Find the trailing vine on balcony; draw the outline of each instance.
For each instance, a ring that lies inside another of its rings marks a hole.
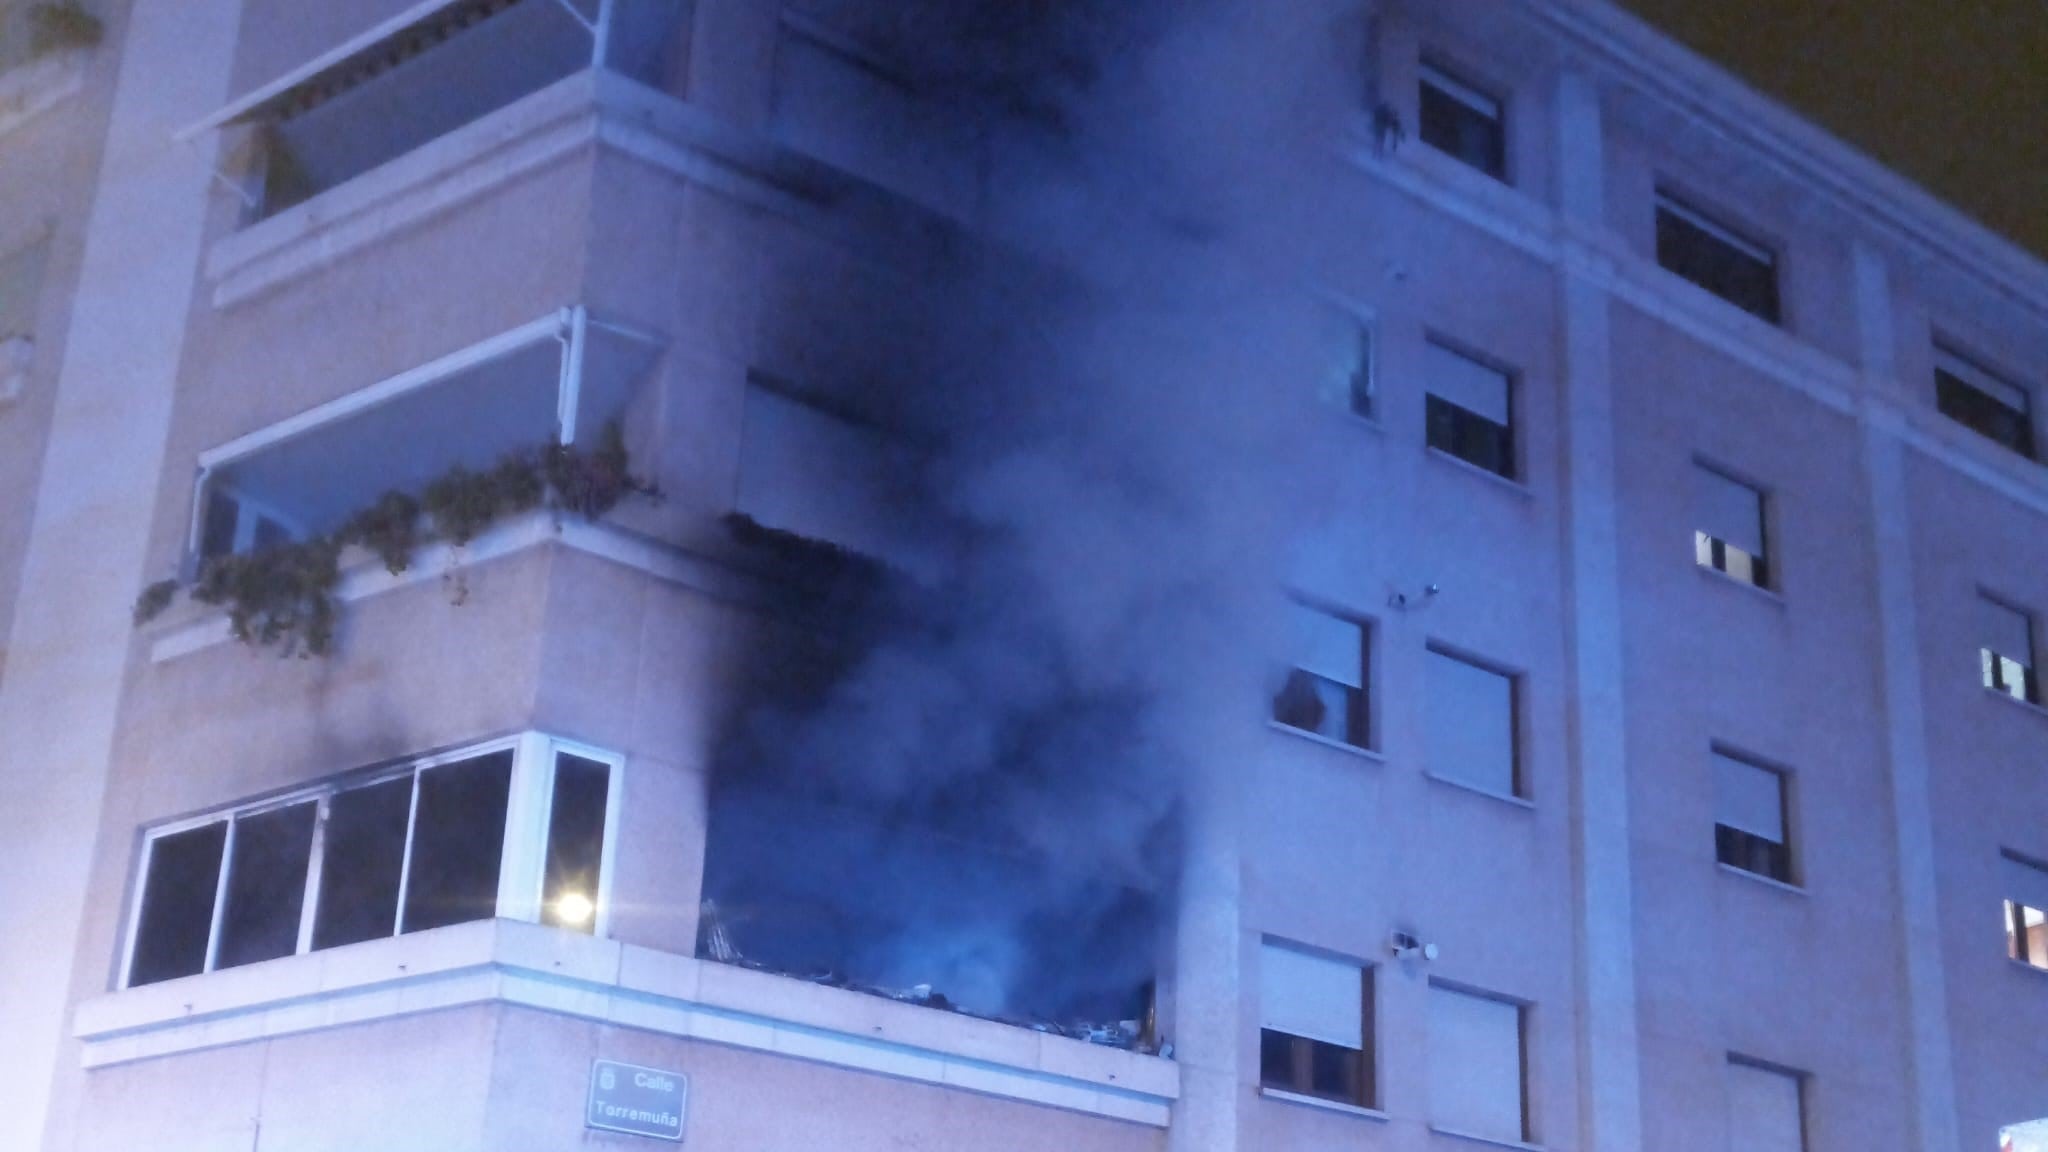
[[[29,6],[27,11],[31,56],[40,56],[67,49],[90,47],[99,43],[104,36],[104,27],[100,19],[87,10],[80,0],[44,0]]]
[[[633,473],[621,428],[613,421],[590,448],[553,444],[513,451],[484,471],[455,466],[425,485],[418,495],[390,490],[328,534],[204,560],[189,587],[174,579],[150,584],[139,596],[133,610],[137,626],[149,622],[169,608],[181,590],[196,602],[225,608],[234,638],[252,647],[273,649],[284,655],[323,656],[332,651],[337,615],[335,598],[344,550],[354,545],[374,554],[394,576],[410,570],[420,549],[439,542],[462,548],[504,520],[543,507],[595,521],[630,496],[659,498],[655,485]]]

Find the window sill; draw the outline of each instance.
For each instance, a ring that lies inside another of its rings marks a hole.
[[[1484,788],[1434,773],[1425,771],[1423,776],[1434,783],[1532,812],[1536,807],[1533,800]]]
[[[0,73],[0,137],[5,135],[83,90],[90,48],[57,52]]]
[[[1343,422],[1348,425],[1374,435],[1384,437],[1386,433],[1386,425],[1378,414],[1363,414],[1346,408],[1341,410]]]
[[[1392,1118],[1386,1113],[1375,1109],[1269,1087],[1263,1085],[1257,1090],[1261,1096],[1281,1103],[1317,1109],[1368,1120],[1386,1122]]]
[[[1491,483],[1525,500],[1534,501],[1534,492],[1524,481],[1493,472],[1436,447],[1426,447],[1427,455],[1439,462],[1462,472]]]
[[[2009,956],[2008,963],[2011,967],[2019,969],[2038,979],[2048,979],[2048,968],[2038,967],[2030,963],[2014,959]]]
[[[486,920],[145,986],[85,1001],[72,1017],[84,1068],[99,1068],[266,1039],[364,1025],[421,1012],[510,1005],[605,1025],[712,1043],[1163,1128],[1180,1088],[1179,1068],[1169,1060],[746,969],[509,920]]]
[[[1722,862],[1716,861],[1716,868],[1724,874],[1733,875],[1783,893],[1804,897],[1810,896],[1809,890],[1801,885],[1776,879]]]
[[[1485,1136],[1431,1124],[1428,1130],[1435,1135],[1451,1139],[1494,1147],[1521,1150],[1521,1152],[1544,1152],[1544,1145],[1521,1141]]]
[[[1268,727],[1275,731],[1330,750],[1378,763],[1383,763],[1387,760],[1385,754],[1376,750],[1351,744],[1287,725],[1277,721],[1268,720]]]
[[[1740,580],[1717,569],[1696,562],[1695,567],[1702,577],[1711,583],[1743,591],[1758,597],[1780,609],[1785,609],[1785,600],[1781,593],[1769,587]]]
[[[2015,697],[2008,693],[1988,686],[1982,686],[1982,690],[1988,695],[2028,713],[2044,719],[2048,719],[2048,707]]]

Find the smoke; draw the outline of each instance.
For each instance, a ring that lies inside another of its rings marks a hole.
[[[1171,913],[1199,780],[1253,776],[1270,697],[1290,546],[1316,503],[1309,422],[1336,359],[1329,314],[1309,284],[1345,116],[1355,115],[1362,18],[1341,0],[837,0],[831,17],[912,62],[918,85],[977,116],[988,151],[987,256],[968,261],[942,312],[927,318],[941,367],[902,410],[938,446],[925,473],[923,564],[864,598],[803,693],[760,703],[742,725],[716,780],[706,887],[740,951],[763,963],[897,989],[925,983],[974,1012],[1058,1019],[1135,1016],[1144,986],[1170,950]]]

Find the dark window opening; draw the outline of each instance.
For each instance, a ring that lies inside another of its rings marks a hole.
[[[1515,470],[1513,436],[1510,426],[1492,421],[1431,394],[1427,400],[1427,446],[1504,477],[1512,478]]]
[[[1425,64],[1422,69],[1419,107],[1420,137],[1426,144],[1500,181],[1507,180],[1506,135],[1502,103],[1496,98],[1438,68]]]
[[[219,969],[292,955],[297,951],[317,805],[308,802],[236,819],[215,967]]]
[[[1368,694],[1369,628],[1359,622],[1321,612],[1301,604],[1289,605],[1293,620],[1293,662],[1272,702],[1272,720],[1281,725],[1361,748],[1370,747]]]
[[[1660,192],[1656,212],[1657,261],[1664,268],[1751,314],[1776,325],[1782,320],[1776,256],[1769,249],[1745,238]]]
[[[1263,1087],[1370,1108],[1377,1107],[1371,1088],[1373,1081],[1368,1052],[1267,1029],[1261,1031],[1261,1083]]]
[[[600,894],[602,852],[611,769],[603,763],[565,753],[557,756],[547,846],[542,914],[543,923],[593,933]]]
[[[2004,902],[2008,943],[2008,954],[2011,959],[2035,968],[2048,970],[2048,912],[2017,901],[2008,900]]]
[[[200,973],[205,969],[227,824],[223,821],[156,838],[150,847],[148,868],[143,887],[143,901],[132,951],[128,985],[138,986]]]
[[[1716,805],[1715,847],[1717,860],[1724,865],[1784,883],[1794,883],[1789,831],[1786,776],[1779,772],[1718,751],[1712,756]]]
[[[1719,863],[1784,883],[1791,883],[1790,853],[1786,845],[1739,829],[1716,824],[1716,852]]]
[[[330,802],[313,944],[315,950],[391,936],[395,931],[413,781],[410,775],[338,793]]]
[[[1940,352],[1936,371],[1937,407],[1943,415],[2019,455],[2031,459],[2036,455],[2029,393],[1957,357]]]
[[[1368,325],[1359,325],[1357,331],[1353,362],[1348,377],[1348,406],[1353,414],[1370,419],[1375,415],[1376,403],[1374,364],[1374,333]]]
[[[419,778],[412,856],[405,886],[405,907],[401,931],[408,933],[494,917],[496,913],[513,752],[509,750],[423,770]]]

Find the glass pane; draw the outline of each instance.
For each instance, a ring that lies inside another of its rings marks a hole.
[[[394,928],[413,780],[407,776],[340,793],[331,800],[324,844],[313,945],[315,950],[390,936]]]
[[[129,986],[138,986],[201,972],[204,968],[216,894],[219,867],[227,829],[225,821],[157,838],[151,843],[142,909],[133,946]]]
[[[317,806],[306,802],[237,820],[216,962],[217,969],[286,956],[296,952]]]
[[[607,764],[563,753],[556,761],[548,839],[542,917],[544,923],[585,931],[595,931],[610,772]]]
[[[410,871],[408,876],[402,932],[413,932],[495,916],[513,753],[508,750],[425,770],[421,774]]]

